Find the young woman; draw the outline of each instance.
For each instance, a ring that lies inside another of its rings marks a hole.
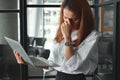
[[[88,0],[63,0],[61,7],[60,18],[60,23],[54,41],[49,58],[47,59],[50,61],[59,64],[59,67],[51,67],[47,69],[53,69],[57,71],[56,80],[86,80],[85,76],[86,74],[94,72],[97,66],[98,56],[97,48],[98,34],[96,30],[95,29],[95,21],[90,7],[87,1]],[[19,64],[23,64],[25,63],[21,58],[16,51],[14,53]]]

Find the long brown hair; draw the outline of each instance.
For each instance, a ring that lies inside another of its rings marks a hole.
[[[78,11],[81,17],[80,24],[78,32],[78,39],[74,41],[75,45],[73,46],[76,46],[80,44],[92,30],[96,28],[94,28],[95,26],[95,20],[92,13],[91,9],[87,1],[88,0],[63,0],[61,7],[60,16],[60,20],[58,29],[56,35],[55,40],[58,44],[59,43],[63,40],[63,36],[61,32],[61,28],[60,27],[63,22],[64,22],[63,17],[63,9],[66,8],[70,10],[75,13],[77,12],[78,14]]]

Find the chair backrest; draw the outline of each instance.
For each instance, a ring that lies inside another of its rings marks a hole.
[[[98,49],[99,53],[105,55],[105,54],[112,55],[112,51],[113,41],[112,37],[113,37],[112,33],[108,32],[101,32],[101,35],[99,39],[98,45]]]
[[[98,51],[99,55],[98,53],[99,57],[98,55],[99,63],[99,64],[103,65],[101,64],[106,64],[106,60],[112,60],[112,52],[113,48],[112,50],[113,41],[112,43],[112,38],[100,37],[98,44]]]
[[[34,38],[35,37],[28,37],[28,45],[29,45],[33,46]]]
[[[113,41],[112,43],[112,38],[105,38],[101,37],[99,40],[98,46],[99,50],[98,48],[99,53],[105,55],[105,54],[112,55],[112,47]]]
[[[36,38],[35,36],[34,41],[34,42],[36,46],[40,46],[44,47],[46,40],[46,38]]]

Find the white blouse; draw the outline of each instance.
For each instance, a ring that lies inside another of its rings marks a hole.
[[[50,55],[48,59],[51,62],[53,62],[59,65],[59,67],[52,67],[49,69],[54,69],[61,72],[72,74],[79,74],[81,73],[86,74],[91,73],[96,69],[98,61],[98,51],[97,46],[98,36],[98,32],[94,30],[95,31],[92,31],[82,43],[76,47],[73,48],[74,52],[74,54],[67,62],[65,59],[65,44],[64,39],[60,44],[58,43],[53,43],[53,44]],[[77,39],[77,31],[73,32],[72,33],[71,37],[72,39],[73,40]]]

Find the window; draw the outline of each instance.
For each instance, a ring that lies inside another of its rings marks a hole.
[[[114,16],[113,18],[114,13],[113,9],[113,5],[109,5],[111,6],[104,6],[99,8],[99,17],[100,21],[99,19],[100,23],[99,25],[100,27],[100,31],[103,32],[112,32],[113,28],[114,24],[113,26],[114,20],[113,22]]]
[[[99,0],[99,3],[107,2],[111,1],[115,1],[113,0]]]
[[[54,38],[56,31],[58,27],[59,21],[60,5],[62,0],[27,0],[27,31],[28,37],[31,37],[36,38],[34,37],[41,38],[45,38],[47,39],[45,43],[44,48],[45,49],[49,50],[51,48],[51,44]],[[34,76],[43,76],[43,71],[41,70],[36,70],[35,68],[31,68],[29,65],[28,70],[28,75],[29,77]],[[56,73],[54,72],[46,75],[50,76],[54,76]],[[35,53],[36,52],[32,53],[35,54]],[[35,73],[33,72],[34,70],[35,72]]]
[[[97,0],[94,8],[96,11],[95,16],[96,14],[95,18],[96,16],[96,21],[99,23],[95,25],[99,26],[98,27],[98,30],[101,35],[100,36],[98,43],[98,67],[97,71],[98,71],[96,75],[97,75],[97,79],[100,80],[111,80],[109,79],[113,80],[113,75],[112,77],[113,73],[113,47],[114,43],[113,36],[115,26],[114,22],[115,18],[114,14],[115,14],[114,10],[115,4],[114,6],[113,0],[98,0],[98,3]]]
[[[33,4],[38,5],[49,4],[53,5],[57,4],[61,4],[62,0],[27,0],[27,4],[35,5]]]
[[[41,0],[27,0],[27,4],[30,5],[41,5],[38,7],[33,7],[35,8],[29,7],[27,9],[27,16],[28,22],[27,20],[28,30],[28,36],[31,37],[43,37],[47,38],[47,39],[46,43],[45,48],[48,49],[51,47],[49,46],[54,37],[59,23],[58,18],[59,20],[60,7],[50,7],[52,4],[52,6],[56,5],[60,5],[61,1],[62,0],[43,0],[45,1]],[[47,5],[47,7],[43,7],[43,5]]]

